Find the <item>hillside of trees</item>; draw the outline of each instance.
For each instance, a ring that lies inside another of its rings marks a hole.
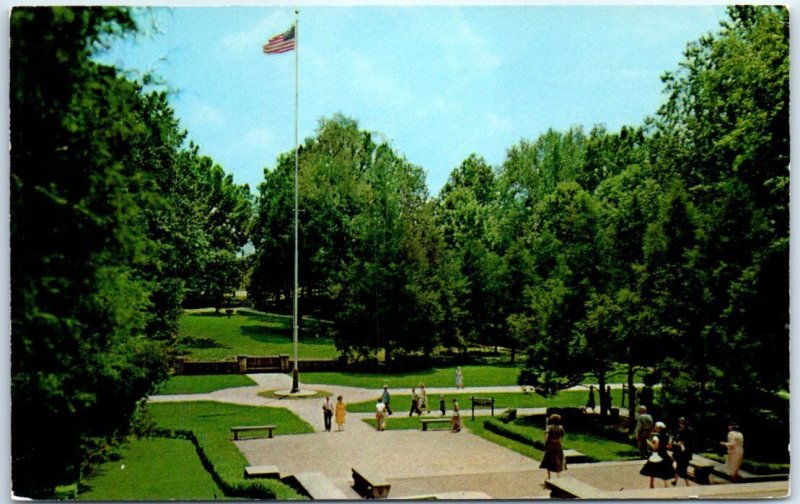
[[[664,418],[691,415],[700,431],[734,417],[751,430],[750,446],[758,446],[758,425],[771,424],[769,435],[788,440],[788,404],[775,395],[789,386],[789,38],[788,11],[785,7],[732,6],[719,31],[689,44],[679,68],[664,74],[665,103],[644,123],[610,131],[601,126],[552,131],[508,147],[505,161],[493,167],[475,153],[456,166],[438,195],[429,195],[424,171],[344,114],[322,119],[300,148],[300,312],[331,320],[337,349],[350,360],[383,355],[386,362],[428,355],[443,346],[464,351],[469,345],[504,346],[520,369],[520,382],[549,393],[576,383],[591,372],[603,386],[612,367],[626,365],[629,379],[643,367],[662,385],[656,401]],[[128,8],[15,8],[11,14],[10,77],[11,143],[11,312],[12,480],[15,494],[46,499],[57,484],[77,479],[90,454],[129,431],[139,403],[166,377],[183,306],[216,306],[247,277],[249,298],[260,308],[289,309],[292,293],[292,222],[294,151],[282,154],[253,195],[186,139],[166,94],[91,58],[119,38],[138,31],[136,18]],[[246,262],[236,256],[249,241],[257,251]]]

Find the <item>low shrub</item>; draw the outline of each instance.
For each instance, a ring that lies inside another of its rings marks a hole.
[[[745,471],[750,473],[759,475],[780,474],[788,474],[790,471],[790,464],[786,463],[772,463],[749,460],[745,459],[742,464],[741,468]],[[723,463],[725,462],[725,457],[712,453],[703,453],[702,455],[707,458]]]

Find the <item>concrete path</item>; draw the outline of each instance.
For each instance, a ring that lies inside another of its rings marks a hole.
[[[372,413],[348,413],[344,432],[324,432],[320,399],[281,399],[260,397],[258,392],[291,388],[291,377],[281,373],[248,374],[257,385],[226,389],[204,394],[162,395],[149,397],[151,402],[165,402],[206,400],[246,405],[288,408],[313,427],[315,433],[299,435],[279,435],[272,439],[250,439],[235,442],[251,465],[277,465],[282,475],[316,472],[324,474],[350,499],[360,498],[352,489],[351,468],[378,469],[392,484],[391,498],[433,495],[463,495],[472,498],[512,499],[549,497],[549,491],[544,488],[545,471],[538,468],[538,462],[472,434],[467,429],[457,434],[442,429],[425,432],[420,430],[376,431],[361,419],[374,417]],[[648,479],[637,474],[643,462],[571,465],[568,474],[608,491],[647,487]],[[344,395],[348,403],[376,400],[382,388],[364,388],[322,384],[301,384],[301,387]],[[430,401],[439,395],[521,392],[521,386],[427,388]],[[521,415],[543,414],[546,408],[523,408],[517,410]],[[409,396],[411,389],[391,388],[392,395]],[[476,410],[476,416],[489,416],[490,409]],[[464,416],[471,415],[468,404],[461,404]],[[396,412],[395,417],[406,417],[406,412]],[[436,409],[429,415],[437,418],[440,414]],[[584,385],[570,390],[589,390]],[[627,415],[627,410],[621,408],[620,414]],[[622,384],[612,384],[613,389],[619,388]],[[495,415],[504,410],[496,408]]]

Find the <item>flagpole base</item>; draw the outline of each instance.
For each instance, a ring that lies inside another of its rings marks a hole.
[[[295,394],[299,392],[300,391],[299,386],[299,375],[298,368],[297,370],[296,368],[292,370],[292,385],[291,394]]]

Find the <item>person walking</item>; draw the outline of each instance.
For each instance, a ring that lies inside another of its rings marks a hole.
[[[547,479],[551,479],[551,471],[556,473],[557,477],[559,476],[561,471],[566,469],[566,464],[562,441],[565,435],[565,431],[561,423],[561,417],[557,414],[552,414],[548,419],[548,424],[546,428],[545,437],[544,455],[539,467],[547,470]]]
[[[376,427],[378,431],[383,431],[385,428],[386,406],[382,398],[379,398],[376,405]]]
[[[595,400],[595,395],[594,386],[590,384],[589,395],[586,405],[586,409],[591,409],[592,413],[594,413],[596,405]]]
[[[663,480],[665,488],[667,485],[667,481],[673,479],[675,474],[671,457],[667,452],[668,440],[665,433],[666,425],[658,420],[655,424],[652,436],[648,442],[651,448],[652,452],[647,461],[640,471],[639,474],[650,477],[649,488],[654,488],[654,479],[659,478]]]
[[[649,455],[649,448],[648,441],[650,438],[654,425],[652,416],[648,414],[646,406],[639,406],[639,413],[636,420],[635,435],[641,459],[646,459]]]
[[[445,397],[444,395],[440,395],[439,402],[439,406],[442,416],[446,416],[446,402]]]
[[[461,369],[460,366],[456,368],[455,375],[455,387],[458,389],[463,389],[464,387],[463,374]]]
[[[331,431],[331,419],[333,415],[333,404],[331,403],[330,396],[326,396],[322,406],[324,419],[324,425],[326,433]]]
[[[392,415],[392,411],[390,406],[391,396],[388,387],[388,385],[384,385],[383,390],[382,397],[382,401],[385,407],[385,409],[388,415]]]
[[[721,445],[727,448],[727,453],[726,462],[729,474],[732,482],[738,482],[739,478],[739,473],[743,460],[744,449],[743,447],[744,441],[743,434],[738,430],[738,426],[735,422],[731,422],[728,427],[727,441],[720,442]]]
[[[421,416],[421,411],[419,405],[420,398],[415,388],[412,388],[412,398],[410,410],[409,414],[410,418],[415,413]]]
[[[688,467],[693,455],[693,449],[695,437],[694,431],[689,425],[685,417],[680,416],[677,429],[671,443],[671,448],[675,462],[675,478],[672,483],[673,486],[677,485],[678,479],[683,478],[687,487],[689,486],[688,475]]]
[[[337,424],[338,431],[342,431],[345,422],[346,410],[346,406],[343,402],[343,396],[339,395],[337,398],[337,402],[335,406],[335,420]]]
[[[430,413],[430,406],[428,400],[427,394],[424,383],[420,383],[419,387],[420,391],[420,395],[419,408],[421,410],[427,410],[427,413]]]
[[[457,400],[453,397],[453,414],[451,420],[452,432],[460,432],[462,425],[461,419],[460,410]]]

